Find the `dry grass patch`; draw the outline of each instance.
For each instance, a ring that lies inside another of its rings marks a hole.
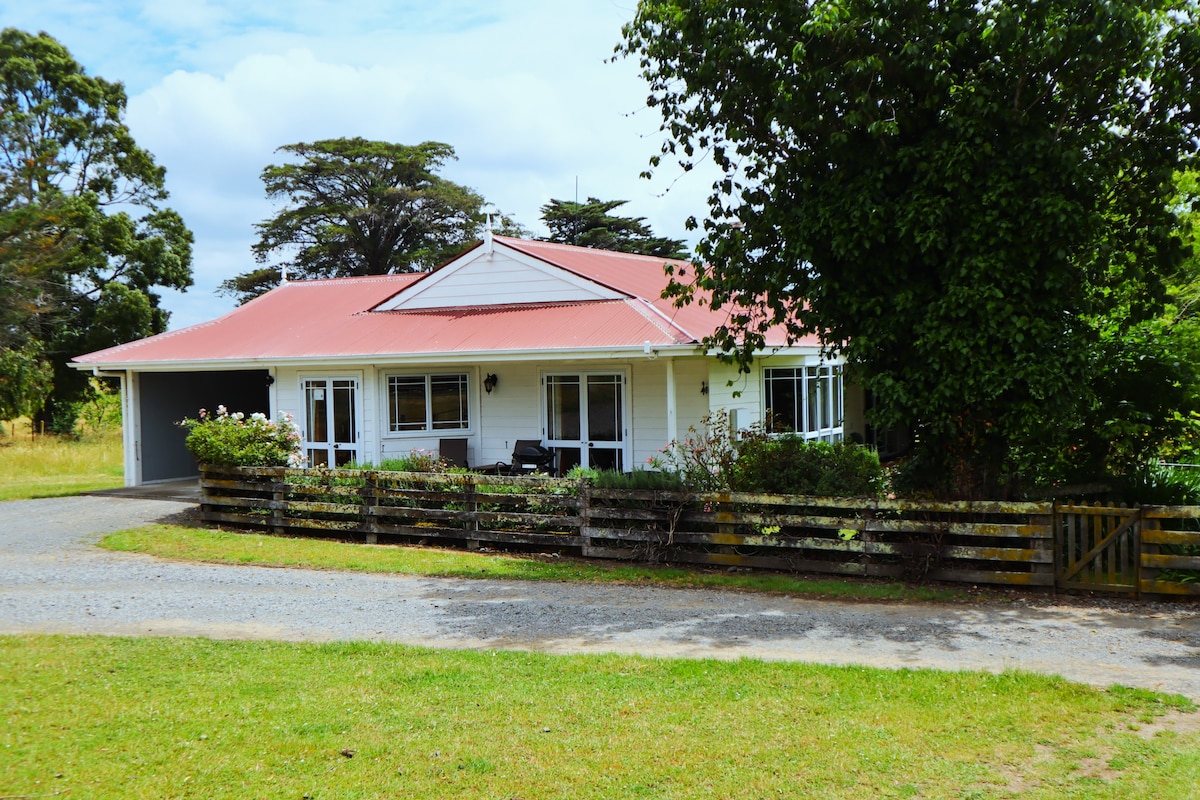
[[[30,436],[27,425],[17,424],[17,436],[11,436],[8,424],[0,435],[0,500],[24,499],[61,496],[118,487],[123,484],[123,460],[120,428],[110,428],[88,433],[78,440],[48,435]]]

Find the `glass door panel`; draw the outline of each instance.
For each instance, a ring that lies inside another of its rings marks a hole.
[[[560,472],[565,472],[577,465],[622,471],[624,467],[624,400],[625,378],[623,374],[589,374],[585,375],[549,375],[545,377],[546,446],[555,448],[559,456],[557,465]]]
[[[623,471],[623,391],[624,381],[622,375],[588,375],[587,380],[587,431],[588,465],[592,468]]]
[[[571,441],[580,441],[581,432],[581,397],[579,376],[550,375],[546,379],[547,437],[552,440]]]
[[[339,467],[356,460],[358,452],[357,408],[358,396],[358,379],[344,379],[317,378],[304,380],[305,408],[304,428],[305,448],[310,466]]]

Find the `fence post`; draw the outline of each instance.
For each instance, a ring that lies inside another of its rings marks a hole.
[[[1051,544],[1053,551],[1054,582],[1052,588],[1052,593],[1056,595],[1064,568],[1063,553],[1065,539],[1064,524],[1058,499],[1052,500],[1051,523],[1052,528]]]
[[[285,475],[268,476],[271,481],[272,508],[271,512],[272,530],[275,535],[283,535],[285,531],[285,520],[284,507],[287,501],[286,480]]]
[[[464,533],[477,535],[474,539],[467,535],[469,549],[479,549],[480,541],[477,536],[479,530],[478,507],[478,496],[476,483],[471,475],[463,475],[462,491],[464,499]]]
[[[578,494],[579,502],[579,534],[583,541],[582,549],[585,553],[591,546],[592,527],[591,523],[592,519],[592,485],[589,478],[581,477]]]
[[[1032,565],[1032,571],[1036,574],[1050,574],[1052,590],[1056,579],[1056,557],[1054,553],[1054,507],[1053,502],[1050,506],[1050,514],[1030,514],[1029,521],[1032,531],[1031,540],[1031,549],[1043,552],[1050,551],[1051,559],[1049,563],[1037,562]]]
[[[364,483],[360,490],[360,497],[362,501],[360,513],[363,519],[361,524],[364,531],[366,544],[378,544],[378,525],[377,516],[373,511],[374,507],[378,505],[378,483],[376,471],[368,470],[364,472]]]

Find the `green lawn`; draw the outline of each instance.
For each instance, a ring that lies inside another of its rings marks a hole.
[[[223,563],[287,566],[446,577],[570,581],[640,584],[652,583],[672,587],[734,589],[853,600],[951,601],[964,599],[967,595],[959,590],[931,587],[907,586],[899,582],[801,578],[780,574],[709,572],[691,569],[589,562],[541,557],[473,553],[446,549],[392,546],[371,546],[327,540],[293,538],[166,525],[154,525],[107,535],[100,543],[101,547],[183,560]]]
[[[383,644],[301,644],[174,639],[0,636],[0,795],[106,798],[629,798],[1157,798],[1195,798],[1200,779],[1200,734],[1176,731],[1194,709],[1185,699],[1126,689],[1096,690],[1057,679],[1028,675],[898,671],[743,661],[665,660],[611,656],[566,657],[512,652],[440,652]]]

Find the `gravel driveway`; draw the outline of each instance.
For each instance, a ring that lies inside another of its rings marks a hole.
[[[1196,605],[1059,602],[1046,598],[968,605],[886,604],[828,602],[726,592],[566,584],[435,579],[236,566],[197,565],[104,551],[93,545],[106,532],[151,523],[192,508],[188,503],[95,496],[0,503],[0,633],[37,632],[137,635],[185,635],[315,641],[365,639],[454,648],[515,648],[557,653],[616,652],[663,656],[772,659],[890,667],[999,670],[1017,667],[1102,686],[1115,683],[1181,693],[1200,701],[1200,609]]]

